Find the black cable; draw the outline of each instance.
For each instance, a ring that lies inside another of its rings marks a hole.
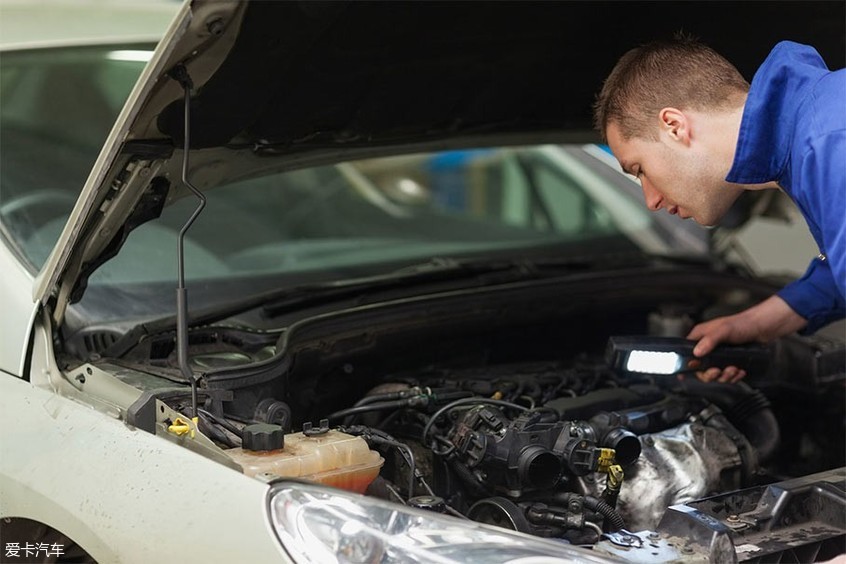
[[[198,412],[206,416],[213,421],[235,435],[239,438],[243,438],[243,431],[228,421],[222,418],[218,417],[212,413],[204,409],[200,408]]]
[[[464,398],[453,401],[435,412],[424,427],[421,438],[424,445],[426,444],[428,434],[437,419],[446,412],[460,405],[475,404],[488,404],[516,409],[523,411],[529,411],[526,407],[516,404],[508,402],[486,398]]]
[[[413,453],[408,445],[406,445],[398,441],[386,439],[377,435],[373,435],[369,438],[376,444],[384,444],[396,448],[405,454],[404,457],[410,469],[409,474],[408,498],[414,497],[414,486],[416,474],[416,465]]]
[[[442,451],[436,451],[434,443],[430,448],[433,454],[443,457],[447,457],[455,451],[456,446],[446,438],[442,436],[438,435],[433,435],[434,440],[446,445],[446,448]]]
[[[384,419],[374,424],[373,428],[387,428],[399,415],[403,413],[407,413],[407,410],[396,410],[387,415]],[[349,417],[345,421],[350,419]]]
[[[356,415],[362,413],[368,413],[374,411],[382,411],[392,409],[399,409],[408,405],[408,399],[404,399],[398,400],[377,403],[373,403],[345,409],[330,414],[326,419],[334,420],[351,415]]]
[[[592,496],[584,496],[584,507],[601,515],[606,518],[607,522],[611,525],[610,532],[618,531],[625,528],[625,522],[621,515],[612,507],[607,503],[599,499]]]
[[[389,434],[380,430],[365,426],[354,426],[347,428],[343,427],[339,427],[339,431],[354,435],[364,435],[366,439],[378,444],[383,444],[397,448],[409,467],[410,471],[409,482],[409,498],[413,497],[414,493],[414,480],[416,479],[427,491],[429,495],[435,495],[432,489],[416,467],[416,462],[413,452],[409,446],[397,440]]]
[[[206,434],[211,438],[231,448],[241,447],[241,443],[233,440],[223,430],[218,427],[214,421],[210,418],[208,413],[203,410],[198,410],[199,415],[198,426],[204,434]]]
[[[355,408],[382,401],[386,401],[402,399],[405,397],[405,394],[410,388],[401,391],[389,392],[365,396],[354,404],[352,408]],[[342,425],[349,425],[353,424],[356,413],[345,417]]]
[[[404,399],[410,389],[405,389],[401,391],[389,392],[365,396],[354,404],[353,407],[357,407],[380,401],[387,401],[400,399]]]

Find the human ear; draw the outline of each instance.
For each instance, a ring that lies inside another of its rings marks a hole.
[[[666,107],[659,112],[659,116],[661,131],[667,134],[672,141],[679,141],[686,145],[690,144],[690,123],[688,118],[683,111],[672,107]]]

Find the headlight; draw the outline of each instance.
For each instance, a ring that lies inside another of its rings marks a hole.
[[[310,484],[285,482],[274,485],[269,498],[269,509],[272,525],[283,546],[297,563],[353,563],[412,562],[441,563],[496,562],[518,564],[535,564],[559,561],[564,562],[608,563],[614,561],[572,546],[490,526],[390,503],[382,500]]]

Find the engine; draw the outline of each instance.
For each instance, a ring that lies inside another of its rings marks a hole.
[[[581,545],[613,544],[622,550],[655,541],[627,531],[671,531],[682,538],[691,527],[704,527],[702,544],[718,533],[708,529],[732,518],[762,537],[754,542],[775,542],[772,533],[737,516],[754,510],[758,501],[739,492],[843,465],[843,343],[803,339],[780,342],[773,350],[772,370],[740,384],[700,383],[694,376],[625,374],[615,370],[603,355],[610,335],[680,335],[691,322],[646,300],[638,305],[629,293],[586,302],[577,310],[570,298],[557,307],[550,297],[532,295],[527,301],[455,296],[460,304],[438,299],[421,307],[413,301],[390,305],[378,316],[366,308],[306,319],[281,332],[209,326],[191,331],[191,361],[201,373],[199,428],[246,471],[322,480],[345,475],[355,491],[410,506]],[[172,333],[144,339],[120,361],[177,382],[180,378]],[[265,454],[250,458],[250,449],[283,452],[282,443],[346,451],[340,468],[323,468],[308,474],[286,474],[287,463]],[[129,423],[143,428],[143,415],[158,397],[178,414],[190,413],[191,393],[169,389],[129,412]],[[679,525],[692,511],[715,516]],[[712,503],[713,496],[728,496],[724,502]]]
[[[745,385],[702,384],[695,380],[647,379],[624,381],[599,364],[571,368],[531,365],[504,367],[484,377],[475,370],[423,375],[411,381],[383,384],[351,408],[329,415],[328,422],[338,422],[340,431],[365,437],[374,449],[382,450],[388,463],[370,493],[466,515],[472,519],[547,537],[563,538],[580,543],[595,541],[600,531],[654,529],[668,506],[740,487],[755,476],[760,462],[772,454],[779,441],[779,429],[765,396]],[[400,442],[410,448],[400,453],[394,446]]]

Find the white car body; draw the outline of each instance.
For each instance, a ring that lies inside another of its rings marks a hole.
[[[65,534],[99,562],[150,562],[166,554],[181,562],[236,561],[265,562],[286,561],[286,554],[273,535],[266,517],[268,486],[224,465],[213,463],[187,449],[121,423],[119,407],[105,398],[96,406],[79,399],[79,392],[56,365],[51,344],[52,320],[38,314],[42,292],[36,286],[38,280],[5,245],[0,245],[0,309],[3,313],[3,337],[0,341],[0,422],[4,431],[0,440],[0,515],[35,520]],[[53,5],[50,12],[39,2],[4,3],[0,7],[4,49],[30,48],[121,41],[130,37],[147,41],[159,37],[180,6],[170,3],[133,4],[92,2],[87,5]],[[80,34],[68,36],[68,19],[78,22]],[[71,234],[63,234],[56,250],[67,249]],[[118,34],[114,30],[118,20],[130,28]],[[126,132],[117,124],[110,138],[119,137]],[[89,193],[96,182],[96,173],[85,187]],[[44,14],[56,27],[44,26]],[[120,386],[112,379],[103,386]]]
[[[89,261],[96,260],[144,197],[152,177],[159,174],[178,183],[182,149],[177,148],[174,157],[151,157],[123,170],[121,148],[133,141],[165,138],[155,127],[157,116],[182,93],[175,81],[163,79],[176,62],[187,61],[196,85],[205,85],[234,41],[232,30],[246,10],[244,3],[207,0],[133,5],[115,2],[113,14],[103,18],[106,4],[94,1],[79,12],[67,5],[42,22],[33,21],[36,4],[0,2],[0,32],[5,50],[36,49],[59,45],[109,44],[129,38],[146,41],[163,37],[116,121],[51,254],[37,274],[27,267],[9,244],[0,246],[0,519],[27,519],[48,527],[38,540],[81,549],[99,563],[169,561],[196,562],[298,562],[325,554],[316,549],[313,555],[280,532],[280,511],[271,508],[280,483],[279,476],[248,476],[213,440],[199,432],[196,421],[175,430],[180,413],[158,398],[150,404],[150,433],[128,423],[128,412],[146,393],[114,376],[130,368],[84,361],[73,367],[60,366],[53,348],[57,330],[64,323],[72,295]],[[439,531],[438,540],[453,538],[455,546],[491,550],[487,554],[509,562],[613,561],[612,550],[594,551],[461,520],[408,510],[407,515]],[[213,183],[257,164],[262,160],[245,152],[223,166],[208,156],[190,172],[199,182]],[[631,201],[616,200],[613,193],[600,188],[590,195],[606,203],[613,223],[641,214]],[[380,541],[405,547],[422,562],[434,556],[400,535]],[[637,221],[627,234],[647,248],[660,248],[662,243],[648,234],[639,234]],[[319,157],[292,155],[292,167],[344,153],[345,148],[334,148]],[[362,187],[364,194],[374,205],[392,209],[383,196]],[[448,142],[426,140],[414,146],[419,150],[450,147]],[[569,162],[564,154],[546,146],[539,151],[553,160]],[[216,19],[226,22],[219,44],[214,44]],[[77,17],[90,24],[82,29],[63,25]],[[127,25],[119,34],[112,31],[115,18]],[[31,27],[16,23],[17,16],[35,24]],[[218,57],[192,57],[207,50]],[[353,510],[364,498],[354,498]],[[492,539],[503,544],[501,554]],[[213,146],[206,154],[223,149]]]
[[[165,22],[170,26],[113,127],[54,250],[39,273],[33,273],[7,245],[0,245],[0,307],[4,337],[0,342],[0,509],[2,519],[28,520],[47,527],[35,529],[38,538],[4,538],[5,557],[61,558],[82,546],[85,555],[100,563],[144,563],[163,559],[187,562],[282,562],[293,561],[277,537],[267,513],[271,488],[266,480],[248,476],[204,436],[170,434],[166,422],[178,415],[157,401],[155,435],[125,423],[126,410],[139,398],[140,392],[94,366],[84,366],[69,372],[57,366],[51,338],[64,307],[50,317],[41,308],[51,296],[66,300],[58,280],[73,258],[72,251],[104,188],[103,179],[154,83],[180,37],[195,23],[194,33],[206,33],[199,21],[221,10],[235,12],[238,3],[186,2],[180,6],[171,3],[55,4],[46,21],[40,19],[46,6],[25,1],[0,4],[4,49],[12,50],[149,41],[159,36]],[[526,537],[541,553],[569,555],[571,550]],[[115,20],[129,23],[125,32],[115,33]],[[607,562],[584,551],[584,561]],[[139,194],[127,193],[120,198],[137,199]],[[132,203],[113,207],[131,210]]]

